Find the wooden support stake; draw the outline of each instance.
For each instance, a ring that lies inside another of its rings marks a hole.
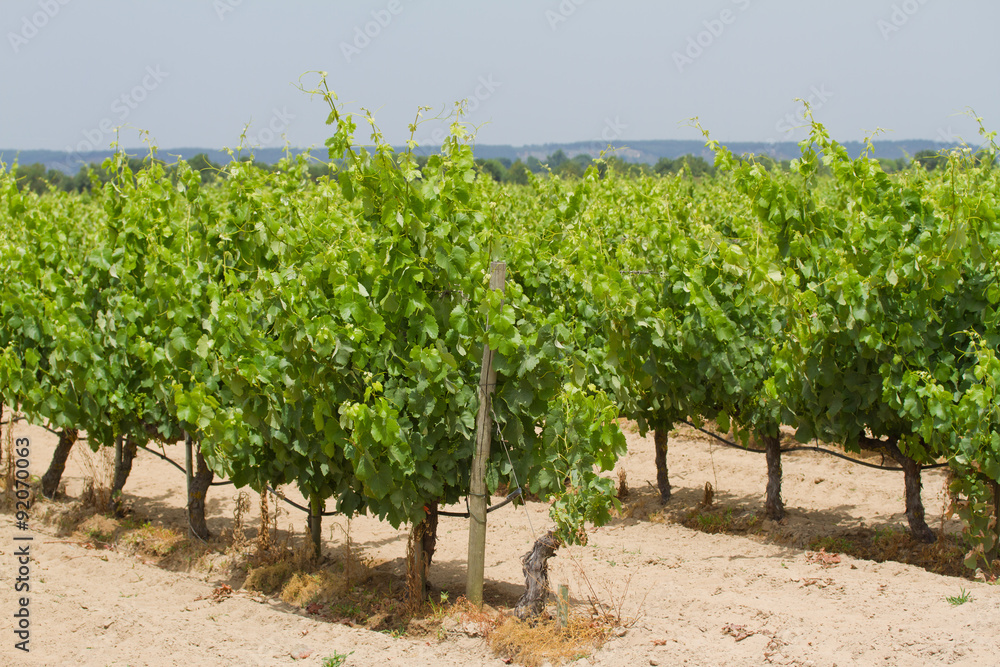
[[[561,584],[558,586],[557,607],[557,622],[559,627],[563,629],[567,628],[569,624],[569,607],[568,584]]]
[[[476,449],[470,473],[469,509],[470,519],[466,598],[475,605],[481,605],[483,601],[487,508],[486,469],[490,454],[492,422],[491,400],[496,381],[496,374],[493,364],[494,351],[487,344],[484,348],[479,388],[480,402],[476,425]],[[490,290],[502,290],[505,282],[506,264],[502,262],[491,262]]]

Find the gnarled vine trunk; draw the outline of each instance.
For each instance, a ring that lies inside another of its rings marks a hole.
[[[905,511],[908,523],[913,537],[922,542],[929,543],[936,541],[936,537],[925,521],[925,512],[921,497],[921,466],[913,459],[907,456],[900,451],[896,440],[892,440],[886,447],[887,452],[902,467],[904,474],[905,500]]]
[[[207,464],[199,447],[195,458],[196,468],[191,480],[188,498],[188,515],[191,531],[198,537],[206,540],[211,536],[207,526],[205,516],[206,495],[214,477],[214,473]]]
[[[422,537],[423,547],[423,551],[425,555],[426,567],[429,568],[431,564],[436,547],[436,543],[438,524],[438,507],[439,505],[437,501],[428,504],[427,508],[428,512],[424,521],[425,527]]]
[[[671,488],[668,477],[667,457],[668,449],[668,436],[671,425],[667,422],[663,421],[657,421],[654,425],[654,438],[655,460],[657,479],[657,484],[661,497],[662,503],[667,503],[671,496]]]
[[[514,610],[516,616],[522,620],[537,616],[543,611],[549,590],[548,575],[548,560],[555,555],[560,543],[551,531],[536,541],[532,550],[522,557],[522,568],[526,584],[526,590],[516,604]]]
[[[78,437],[78,431],[74,429],[62,429],[59,434],[59,439],[53,457],[47,470],[42,479],[42,494],[49,498],[54,497],[58,490],[62,475],[64,471],[69,454]]]
[[[863,448],[883,452],[899,464],[904,472],[905,512],[911,533],[914,538],[925,543],[932,543],[936,540],[936,536],[925,521],[925,512],[921,497],[921,466],[913,459],[902,453],[898,446],[898,437],[891,438],[886,441],[862,437],[859,442]]]
[[[424,519],[412,527],[407,552],[407,576],[409,592],[409,602],[412,608],[417,609],[426,598],[429,569],[436,546],[436,542],[438,522],[438,502],[428,503],[426,508],[427,512]]]
[[[115,442],[115,461],[113,482],[109,502],[109,512],[117,515],[121,513],[123,508],[120,499],[121,493],[131,471],[134,459],[137,453],[138,443],[130,436],[121,436]]]
[[[782,471],[781,460],[780,437],[763,434],[759,432],[758,439],[764,444],[767,465],[768,479],[766,490],[765,512],[768,518],[775,521],[780,521],[786,516],[781,495]]]

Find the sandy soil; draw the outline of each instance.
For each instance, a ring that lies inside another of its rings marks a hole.
[[[619,463],[626,471],[631,494],[625,517],[592,532],[587,546],[562,549],[549,565],[553,585],[567,583],[573,600],[583,607],[592,593],[638,620],[624,633],[574,665],[984,665],[997,664],[1000,646],[995,624],[1000,610],[1000,587],[934,573],[896,562],[878,563],[844,556],[828,567],[804,546],[814,539],[861,527],[904,526],[902,473],[882,473],[807,452],[784,456],[784,496],[789,515],[781,526],[764,521],[751,536],[708,534],[684,527],[678,520],[702,500],[706,481],[715,487],[715,503],[739,513],[762,509],[766,470],[762,456],[721,448],[688,429],[671,439],[670,466],[675,495],[666,512],[655,502],[652,440],[629,432],[629,454]],[[10,512],[0,514],[0,586],[4,590],[0,664],[63,665],[321,665],[324,657],[351,652],[346,665],[502,665],[481,640],[457,628],[443,636],[403,637],[320,621],[287,604],[241,590],[220,602],[210,599],[214,587],[233,581],[231,573],[186,567],[175,560],[164,566],[118,549],[101,549],[40,521],[50,503],[38,502],[31,518],[31,653],[15,651],[13,629],[16,532]],[[496,606],[511,605],[523,588],[520,558],[550,523],[544,503],[528,503],[526,508],[507,507],[489,516],[486,599]],[[161,460],[141,451],[125,492],[136,516],[182,528],[184,475]],[[456,598],[463,593],[467,520],[442,518],[430,584]],[[403,571],[407,533],[362,516],[350,521],[350,535],[360,550],[383,569]],[[234,489],[216,486],[208,495],[208,526],[215,535],[232,527]],[[39,428],[20,425],[16,433],[30,437],[32,472],[40,475],[47,467],[56,438]],[[923,492],[930,526],[939,529],[945,476],[925,471]],[[79,497],[88,471],[83,450],[71,455],[65,478],[69,498]],[[328,551],[343,545],[346,519],[323,526]],[[304,533],[304,516],[295,511],[278,522]],[[957,607],[946,602],[965,588],[973,600]],[[166,447],[173,458],[182,460],[181,447]]]

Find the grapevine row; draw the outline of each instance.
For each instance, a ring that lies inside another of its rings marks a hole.
[[[766,513],[782,518],[780,425],[793,426],[800,440],[822,439],[850,450],[881,449],[904,469],[907,519],[916,539],[933,540],[920,500],[920,466],[945,460],[954,470],[958,508],[974,546],[967,563],[990,566],[998,554],[997,507],[1000,503],[1000,421],[997,410],[1000,193],[992,135],[986,134],[986,153],[954,152],[943,170],[887,175],[869,154],[852,159],[817,122],[789,171],[771,171],[712,142],[718,173],[714,178],[629,176],[592,166],[579,180],[531,176],[527,186],[500,185],[477,170],[466,129],[460,124],[425,166],[387,146],[370,114],[345,114],[330,90],[318,90],[330,104],[329,179],[312,179],[304,156],[269,170],[234,161],[212,185],[181,161],[169,172],[156,162],[135,172],[122,154],[106,161],[107,183],[84,195],[22,193],[14,172],[0,171],[0,310],[0,392],[4,403],[71,435],[60,456],[84,430],[92,446],[116,447],[115,492],[125,484],[136,448],[150,440],[197,439],[201,466],[193,492],[202,499],[214,474],[255,489],[296,483],[317,521],[330,502],[341,513],[371,512],[396,526],[432,520],[438,503],[451,504],[467,495],[478,397],[479,364],[485,344],[498,352],[494,417],[511,454],[495,447],[487,476],[491,491],[516,475],[531,493],[556,499],[550,510],[562,541],[585,540],[584,522],[606,522],[615,503],[608,471],[625,449],[615,419],[625,415],[653,433],[661,498],[669,500],[668,433],[681,420],[712,420],[767,451]],[[502,294],[486,289],[489,262],[506,261],[509,281]],[[371,130],[367,147],[355,141],[359,122]]]

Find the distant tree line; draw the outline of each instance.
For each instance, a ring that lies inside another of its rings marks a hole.
[[[46,169],[40,162],[28,165],[16,165],[16,175],[19,189],[41,193],[50,190],[81,193],[89,192],[95,187],[100,187],[114,177],[96,163],[82,164],[74,176],[55,169]],[[211,161],[205,153],[199,153],[187,161],[189,166],[200,172],[203,183],[209,183],[223,177],[222,165]],[[176,167],[156,158],[147,157],[133,157],[128,160],[129,167],[134,173],[148,166],[155,160],[165,167],[168,174],[175,173]],[[307,166],[311,179],[316,180],[330,173],[329,165],[321,162],[316,162]],[[260,163],[255,163],[263,170],[276,170],[279,166]],[[243,156],[240,161],[251,161],[253,157]]]
[[[674,158],[661,157],[654,165],[629,162],[617,156],[597,159],[585,153],[570,157],[560,148],[543,161],[534,156],[528,156],[525,160],[504,158],[477,159],[476,162],[482,172],[500,183],[529,184],[529,174],[544,175],[549,173],[564,178],[577,178],[582,176],[590,166],[595,164],[602,176],[610,168],[618,173],[628,175],[673,175],[683,171],[696,178],[714,175],[714,166],[702,157],[690,154]],[[96,163],[81,166],[74,176],[55,169],[47,169],[40,163],[16,166],[17,181],[20,189],[41,193],[51,190],[82,193],[101,186],[112,178]],[[931,172],[947,164],[947,156],[939,151],[921,150],[910,159],[905,157],[878,159],[886,173],[899,172],[916,164]],[[200,171],[203,183],[209,183],[225,176],[221,165],[210,160],[205,153],[198,153],[187,162],[194,169]],[[755,162],[768,170],[789,170],[790,160],[777,161],[765,154],[744,155],[742,160]],[[307,167],[310,177],[315,181],[330,175],[330,165],[316,160]],[[134,172],[150,164],[154,157],[131,157],[128,164]],[[266,170],[277,170],[278,166],[257,162],[257,166]],[[416,161],[421,168],[427,163],[428,156],[419,156]],[[175,168],[160,160],[169,174]],[[243,156],[241,161],[250,161],[253,157]]]

